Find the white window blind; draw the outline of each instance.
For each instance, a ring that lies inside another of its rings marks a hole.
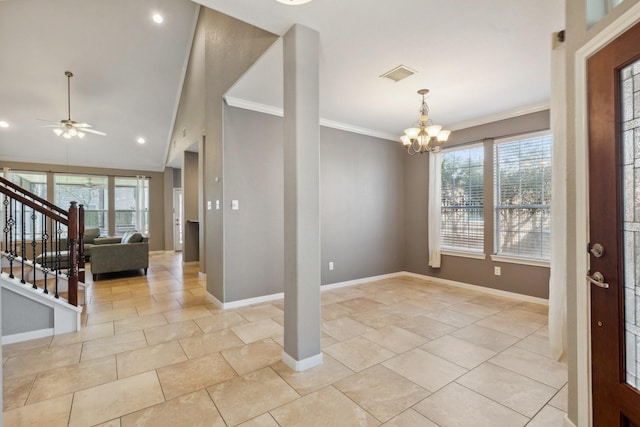
[[[483,189],[484,173],[484,147],[476,145],[465,149],[446,150],[442,152],[442,191],[441,196],[442,200],[441,211],[442,215],[441,228],[442,247],[446,249],[475,252],[484,252],[484,193]]]
[[[497,140],[494,149],[495,228],[495,253],[501,255],[540,259],[550,259],[551,195],[552,135],[546,132],[519,137],[514,139]]]

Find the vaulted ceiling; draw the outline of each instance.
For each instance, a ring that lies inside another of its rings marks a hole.
[[[428,99],[433,120],[453,130],[548,107],[550,92],[550,49],[552,32],[562,30],[564,21],[562,3],[554,0],[447,0],[398,0],[391,2],[364,0],[314,0],[302,6],[288,6],[272,0],[198,0],[203,5],[282,36],[295,22],[313,28],[320,33],[320,112],[324,122],[387,138],[395,137],[416,120],[419,103],[418,88],[430,88]],[[0,0],[0,120],[9,123],[9,128],[0,128],[0,160],[151,170],[163,170],[199,5],[188,0]],[[282,106],[282,74],[281,55],[276,44],[226,95],[231,104],[277,109]],[[40,119],[59,121],[67,118],[67,69],[75,73],[71,81],[71,119],[88,123],[108,136],[88,135],[81,140],[58,138]],[[417,73],[397,83],[379,76],[402,63]],[[153,13],[163,14],[164,22],[157,25],[152,19]],[[137,144],[138,137],[145,138],[146,144]]]

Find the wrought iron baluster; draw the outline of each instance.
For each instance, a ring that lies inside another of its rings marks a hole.
[[[10,232],[9,224],[8,219],[9,221],[9,203],[10,203],[9,199],[7,195],[5,195],[4,198],[3,202],[4,212],[4,223],[5,221],[3,232],[4,230],[4,241],[5,253],[9,254],[9,230]]]
[[[13,216],[12,203],[11,203],[13,199],[9,199],[9,216],[8,223],[9,233],[8,231],[9,239],[9,248],[7,257],[9,261],[9,268],[10,272],[9,277],[14,279],[13,268],[13,263],[15,256],[13,252],[13,240],[14,232],[13,232],[15,224],[15,219]],[[15,200],[13,204],[15,205]]]
[[[22,229],[21,244],[21,283],[24,284],[26,283],[25,278],[25,269],[24,262],[25,264],[26,246],[26,227],[25,216],[26,212],[25,211],[26,206],[22,203],[21,216]]]
[[[60,269],[61,258],[60,243],[61,229],[58,221],[55,221],[56,239],[56,261],[55,284],[55,298],[59,298],[58,289]]]
[[[49,266],[51,263],[48,256],[47,251],[47,243],[49,236],[47,233],[47,218],[43,214],[43,228],[42,241],[42,245],[43,251],[42,249],[43,266],[42,271],[43,269],[44,283],[44,293],[48,295],[47,282],[48,280]]]

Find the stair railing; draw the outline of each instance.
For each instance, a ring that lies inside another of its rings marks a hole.
[[[43,293],[50,294],[52,285],[55,298],[59,298],[58,288],[60,279],[63,274],[68,284],[68,303],[78,306],[78,282],[84,282],[85,267],[84,246],[84,206],[71,201],[68,212],[0,176],[0,191],[3,195],[1,215],[3,216],[2,243],[1,255],[6,261],[1,264],[8,269],[9,277],[13,279],[19,274],[21,283],[25,284],[28,278],[33,284],[33,288],[38,289],[37,280],[43,280]],[[67,260],[65,269],[63,259],[66,255]],[[37,277],[39,271],[42,277]]]

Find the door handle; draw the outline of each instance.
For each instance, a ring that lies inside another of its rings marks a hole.
[[[602,288],[608,289],[609,288],[609,284],[604,282],[604,278],[603,274],[598,271],[592,274],[594,275],[587,275],[586,277],[587,279],[590,283]]]

